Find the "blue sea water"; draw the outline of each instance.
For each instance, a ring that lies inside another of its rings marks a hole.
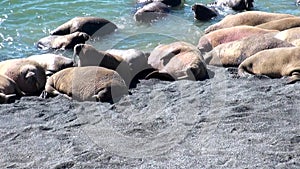
[[[133,15],[135,8],[135,0],[116,0],[112,1],[108,0],[93,1],[79,0],[67,0],[63,1],[57,0],[1,0],[0,5],[0,61],[12,58],[20,58],[29,56],[35,54],[45,53],[45,51],[40,51],[35,47],[35,43],[43,37],[48,36],[50,31],[67,21],[77,16],[95,16],[105,18],[115,23],[119,27],[118,31],[103,38],[104,39],[89,42],[99,49],[103,50],[112,48],[123,49],[133,48],[150,51],[159,44],[163,43],[167,43],[178,40],[183,40],[191,43],[196,44],[206,27],[218,21],[220,17],[207,22],[194,21],[193,14],[191,7],[195,2],[206,3],[212,2],[212,0],[186,0],[183,8],[174,10],[171,13],[168,17],[151,25],[140,24],[133,21]],[[287,13],[300,16],[300,7],[297,7],[294,0],[256,0],[253,10],[257,10],[270,12]],[[55,51],[62,53],[67,56],[71,56],[72,51]]]

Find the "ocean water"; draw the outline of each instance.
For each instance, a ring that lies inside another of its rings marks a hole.
[[[58,0],[1,0],[0,5],[0,61],[13,58],[18,58],[27,57],[31,55],[45,53],[46,51],[38,50],[35,45],[38,40],[49,35],[49,32],[65,22],[77,16],[95,16],[104,18],[116,23],[119,29],[114,33],[106,36],[98,40],[87,42],[102,50],[114,48],[117,49],[123,49],[134,48],[146,51],[150,51],[159,44],[164,43],[168,43],[179,40],[187,41],[196,45],[199,39],[203,34],[203,30],[208,26],[220,20],[222,18],[217,18],[207,22],[202,22],[194,20],[191,7],[195,2],[208,3],[213,0],[187,0],[182,8],[173,10],[169,16],[150,25],[137,23],[133,20],[133,16],[135,9],[135,0],[106,0],[96,1],[74,0],[67,0],[62,2]],[[271,12],[288,13],[300,16],[300,7],[297,7],[294,0],[256,0],[254,6],[253,10],[257,10]],[[61,53],[67,56],[71,57],[72,51],[53,51],[56,53]]]

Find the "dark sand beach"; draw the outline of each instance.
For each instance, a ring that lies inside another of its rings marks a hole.
[[[204,81],[185,81],[167,82],[156,80],[144,80],[136,88],[131,90],[132,94],[124,97],[118,102],[114,104],[91,102],[80,102],[69,100],[61,96],[44,100],[37,97],[24,97],[12,104],[0,104],[0,168],[54,168],[58,169],[67,168],[290,168],[300,168],[300,106],[300,83],[285,85],[283,79],[272,79],[261,77],[239,78],[236,73],[236,69],[215,68],[211,66],[210,69],[215,72],[215,77]]]

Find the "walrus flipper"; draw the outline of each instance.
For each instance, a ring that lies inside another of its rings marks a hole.
[[[293,72],[291,76],[289,77],[288,78],[286,84],[292,84],[296,82],[296,81],[300,81],[300,72]]]
[[[0,93],[0,104],[5,103],[13,103],[16,99],[16,94],[6,94]]]
[[[166,73],[162,73],[158,71],[155,71],[151,73],[144,78],[147,80],[152,78],[168,81],[175,81],[175,78],[170,75],[171,74]]]

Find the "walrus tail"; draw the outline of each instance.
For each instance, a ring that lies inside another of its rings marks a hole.
[[[147,80],[152,78],[168,81],[175,81],[175,78],[170,75],[171,74],[165,73],[160,73],[159,71],[155,71],[151,73],[144,78]]]

